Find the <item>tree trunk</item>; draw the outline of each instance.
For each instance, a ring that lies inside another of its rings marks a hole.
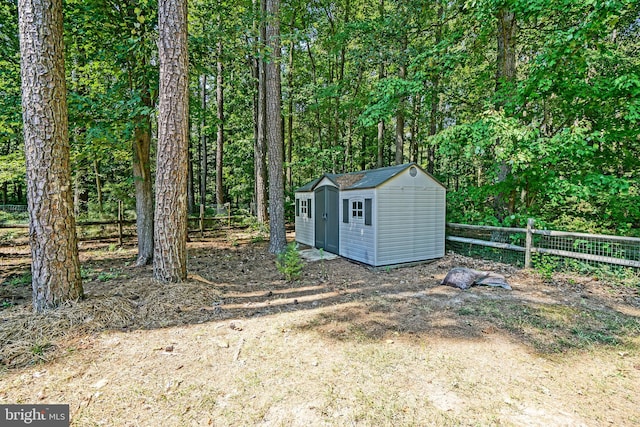
[[[139,116],[136,121],[136,127],[134,132],[133,151],[133,171],[136,205],[136,224],[138,244],[138,257],[136,262],[136,266],[141,266],[149,264],[153,260],[154,242],[153,232],[154,222],[153,218],[154,212],[154,206],[150,162],[151,132],[151,124],[149,116]]]
[[[87,171],[83,161],[82,160],[76,164],[74,180],[74,210],[76,217],[77,217],[88,212],[88,204],[89,194],[86,181],[86,177]]]
[[[377,147],[377,166],[378,168],[382,167],[384,162],[383,158],[384,152],[384,121],[385,120],[381,119],[378,124]],[[384,60],[381,54],[378,79],[383,81],[385,73]],[[379,0],[379,12],[381,20],[384,20],[385,13],[384,12],[384,0]]]
[[[260,44],[258,55],[256,62],[257,82],[256,129],[256,137],[254,151],[255,198],[256,204],[256,216],[259,223],[264,224],[268,221],[267,202],[267,167],[266,156],[267,152],[266,135],[266,89],[264,51],[262,46],[265,42],[266,36],[266,27],[261,19],[259,33]],[[261,16],[264,16],[266,9],[266,0],[255,0],[259,4]]]
[[[23,187],[22,187],[21,183],[17,182],[14,185],[15,192],[16,196],[16,200],[18,201],[18,204],[22,203],[24,199],[23,197],[22,190]]]
[[[404,101],[402,101],[396,116],[396,136],[395,159],[395,164],[399,165],[403,163],[404,135],[405,122],[404,117]]]
[[[377,167],[379,168],[383,166],[384,142],[384,130],[385,128],[383,119],[378,122],[377,143]]]
[[[324,157],[324,147],[322,133],[322,122],[320,110],[320,105],[318,97],[318,91],[314,89],[314,99],[316,122],[316,126],[318,142],[318,147],[321,157],[320,162],[315,162],[315,166],[319,166],[323,174],[325,172]],[[317,71],[316,62],[308,40],[306,46],[307,53],[310,61],[313,86],[314,88],[318,87],[317,78]]]
[[[293,136],[293,77],[294,63],[295,41],[291,40],[289,47],[288,85],[289,94],[288,95],[288,105],[287,128],[287,140],[285,164],[286,164],[286,183],[288,188],[293,192],[292,166]],[[290,27],[290,31],[293,32],[297,10],[295,10],[291,18]]]
[[[516,75],[516,37],[517,23],[515,13],[505,8],[498,10],[497,19],[497,56],[496,79],[496,92],[499,92],[505,85],[510,85],[515,83]],[[499,99],[497,103],[500,106],[504,105],[504,99]]]
[[[208,160],[208,153],[207,138],[205,128],[206,125],[207,93],[206,87],[207,83],[207,76],[203,74],[200,78],[201,116],[199,131],[200,141],[200,177],[199,181],[200,203],[206,206],[207,192]]]
[[[217,117],[218,121],[217,128],[216,168],[216,203],[222,206],[225,202],[224,198],[223,175],[224,135],[224,117],[223,64],[222,60],[223,48],[222,38],[218,41],[217,52],[218,57],[217,60],[216,97],[217,103]],[[222,22],[222,18],[220,14],[220,23]]]
[[[279,0],[266,0],[267,12],[270,18],[266,27],[267,45],[272,53],[271,59],[266,65],[266,119],[268,158],[269,188],[269,210],[270,240],[269,251],[273,253],[281,253],[286,248],[286,239],[284,209],[284,197],[282,137],[281,88],[280,61]]]
[[[193,213],[195,209],[195,196],[194,181],[194,177],[193,158],[191,148],[191,143],[190,148],[188,152],[188,175],[187,186],[188,208],[188,213]]]
[[[18,0],[22,89],[23,127],[25,146],[32,269],[33,306],[36,311],[40,312],[65,302],[83,297],[73,203],[70,168],[70,154],[64,61],[62,0]]]
[[[515,84],[516,78],[516,34],[517,24],[515,13],[505,8],[498,10],[497,19],[497,49],[496,84],[496,108],[503,107],[506,103],[507,97],[511,97],[511,92],[510,88]],[[513,206],[508,202],[509,195],[501,192],[495,197],[494,207],[496,216],[501,222],[508,214],[513,212]],[[498,164],[497,183],[503,183],[511,173],[512,169],[508,162],[503,158]],[[500,145],[500,140],[496,139],[496,145]]]
[[[98,205],[98,209],[99,213],[103,213],[103,204],[102,185],[100,175],[100,166],[98,160],[94,158],[93,162],[93,166],[96,186],[97,201]]]
[[[160,67],[159,87],[158,137],[155,216],[154,278],[162,282],[178,282],[186,280],[187,199],[188,151],[188,104],[189,100],[188,83],[187,10],[187,0],[159,0],[158,25],[159,36],[158,55]]]
[[[403,95],[400,100],[396,116],[396,136],[395,159],[395,164],[400,166],[404,161],[404,149],[405,113],[405,98]],[[407,48],[407,37],[405,36],[402,42],[402,50],[401,55],[404,56],[400,59],[401,63],[399,69],[399,78],[403,81],[406,77],[407,70],[406,61],[404,58]]]
[[[411,126],[411,131],[410,150],[409,148],[410,156],[410,162],[418,162],[418,143],[419,123],[421,115],[421,110],[422,98],[423,97],[419,96],[414,97],[413,112],[413,116]]]

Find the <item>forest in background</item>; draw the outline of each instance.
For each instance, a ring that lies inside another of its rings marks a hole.
[[[282,108],[282,138],[289,211],[294,189],[325,172],[347,172],[415,160],[448,187],[448,221],[523,226],[527,217],[536,217],[538,225],[581,231],[640,234],[640,5],[635,1],[506,0],[400,1],[383,0],[289,1],[280,4]],[[64,4],[64,30],[74,197],[79,216],[113,214],[120,199],[135,213],[132,142],[148,129],[152,154],[155,148],[158,86],[157,3],[151,0],[67,0]],[[246,209],[254,201],[258,104],[258,60],[278,57],[261,42],[260,29],[270,20],[257,1],[196,0],[189,2],[190,138],[189,205],[227,203]],[[17,1],[5,0],[0,6],[0,202],[25,204],[26,192],[20,94],[20,70]]]

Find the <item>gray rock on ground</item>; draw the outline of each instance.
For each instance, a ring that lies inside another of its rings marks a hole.
[[[455,287],[461,289],[467,289],[475,285],[481,285],[495,287],[500,287],[509,290],[513,289],[506,281],[505,277],[497,273],[482,271],[461,267],[457,267],[452,269],[451,269],[441,283],[443,285]]]

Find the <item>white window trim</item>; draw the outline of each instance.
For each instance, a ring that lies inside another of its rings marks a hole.
[[[354,199],[350,199],[350,208],[349,212],[351,221],[355,221],[364,223],[364,198],[356,198]],[[356,215],[359,213],[361,215]]]

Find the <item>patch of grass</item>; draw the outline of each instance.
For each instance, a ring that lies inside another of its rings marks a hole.
[[[115,279],[119,277],[119,273],[112,270],[108,271],[110,272],[102,272],[97,275],[97,280],[104,282]]]
[[[120,277],[120,272],[112,268],[107,271],[81,267],[81,276],[82,280],[87,281],[97,280],[101,282],[105,282]]]
[[[51,342],[45,341],[40,342],[36,342],[32,345],[31,349],[31,353],[33,357],[35,362],[45,362],[47,361],[46,357],[46,353],[51,350],[55,346]]]
[[[11,286],[16,286],[14,287],[30,285],[32,281],[32,275],[30,271],[29,271],[19,275],[15,276],[11,278],[7,283]]]
[[[640,335],[640,320],[615,311],[588,307],[572,307],[556,304],[546,304],[528,305],[517,303],[486,301],[481,301],[458,309],[457,314],[464,316],[474,316],[491,323],[510,332],[521,336],[541,352],[548,353],[562,352],[571,349],[588,349],[597,346],[623,346],[629,344],[632,338]]]
[[[252,237],[251,239],[251,243],[262,243],[267,240],[266,239],[265,236],[261,233],[260,233],[257,235]]]
[[[82,266],[80,268],[81,276],[82,280],[91,280],[95,273],[92,269],[88,269]]]

